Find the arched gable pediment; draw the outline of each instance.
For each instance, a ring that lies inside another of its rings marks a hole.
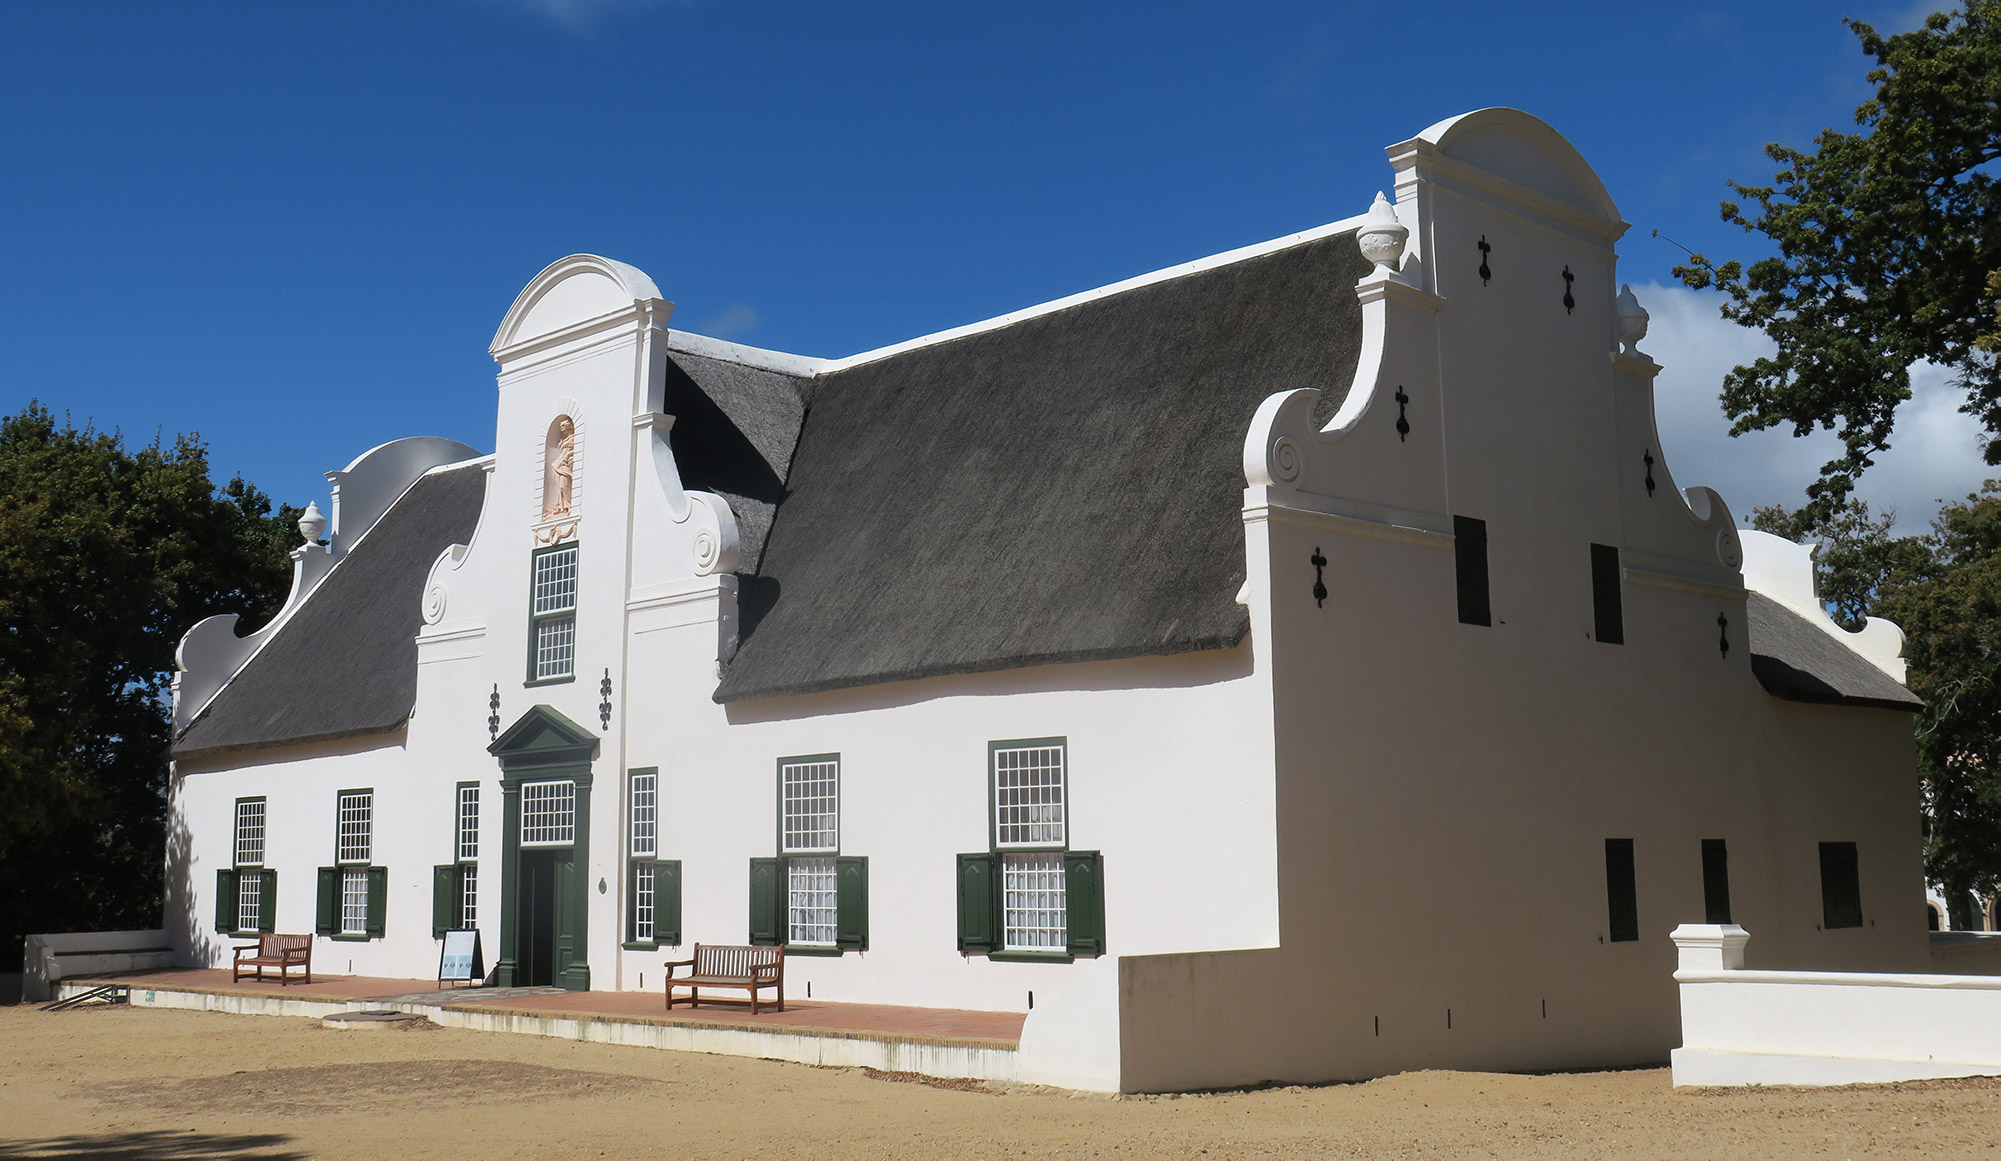
[[[563,258],[547,267],[522,290],[502,320],[489,350],[495,354],[509,347],[632,307],[636,302],[660,300],[660,292],[649,276],[631,265],[593,255],[579,254]]]

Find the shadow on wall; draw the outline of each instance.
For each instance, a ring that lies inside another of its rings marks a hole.
[[[180,812],[170,812],[165,844],[165,864],[162,927],[182,966],[207,967],[219,962],[224,943],[196,911],[193,877],[192,836]]]
[[[293,1138],[272,1134],[239,1135],[154,1131],[77,1135],[29,1140],[0,1140],[0,1160],[33,1158],[39,1161],[92,1158],[107,1161],[305,1161],[309,1153],[288,1147]]]

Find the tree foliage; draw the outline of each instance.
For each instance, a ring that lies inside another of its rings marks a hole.
[[[13,964],[25,932],[151,926],[159,924],[171,679],[179,636],[203,616],[230,611],[266,619],[288,592],[295,509],[273,514],[268,498],[238,477],[218,489],[210,481],[205,447],[190,435],[128,451],[120,435],[58,422],[47,409],[33,402],[19,414],[0,418],[0,969]]]
[[[1987,462],[2001,464],[2001,366],[2001,191],[1996,182],[2001,153],[2001,0],[1966,0],[1958,9],[1932,15],[1921,30],[1884,37],[1867,24],[1847,22],[1876,66],[1867,75],[1876,92],[1855,111],[1859,132],[1822,131],[1810,152],[1770,143],[1765,152],[1780,168],[1768,186],[1730,184],[1738,197],[1756,205],[1722,204],[1723,220],[1769,239],[1778,253],[1748,265],[1734,260],[1716,264],[1699,253],[1674,271],[1687,285],[1724,291],[1723,316],[1766,333],[1776,344],[1776,352],[1730,371],[1721,395],[1735,434],[1792,424],[1797,436],[1819,427],[1838,431],[1845,449],[1808,489],[1810,515],[1829,517],[1890,438],[1898,406],[1911,396],[1910,365],[1924,360],[1952,368],[1966,395],[1963,410],[1981,417]]]
[[[1865,502],[1848,500],[1823,519],[1777,507],[1757,509],[1753,525],[1789,537],[1816,537],[1823,547],[1815,562],[1820,595],[1849,628],[1858,627],[1866,615],[1883,617],[1904,628],[1910,687],[1926,702],[1916,727],[1917,756],[1925,809],[1927,878],[1942,888],[1956,928],[1976,925],[1969,897],[1993,895],[2001,885],[2001,481],[1989,481],[1981,492],[1942,508],[1928,534],[1892,538],[1889,518],[1872,517]]]

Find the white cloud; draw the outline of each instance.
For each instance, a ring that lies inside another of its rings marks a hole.
[[[1740,519],[1755,507],[1775,503],[1798,507],[1820,466],[1840,452],[1840,442],[1833,432],[1820,431],[1795,439],[1789,426],[1732,438],[1718,397],[1725,372],[1773,349],[1762,334],[1720,318],[1718,294],[1650,283],[1634,290],[1652,317],[1649,334],[1640,347],[1664,365],[1656,383],[1656,412],[1664,454],[1679,486],[1704,484],[1718,490]],[[1943,499],[1957,499],[1979,488],[1984,479],[2001,473],[1981,460],[1979,422],[1958,410],[1962,397],[1943,368],[1924,363],[1913,368],[1913,397],[1900,407],[1889,450],[1863,475],[1856,493],[1877,510],[1895,508],[1899,535],[1924,531]]]
[[[760,320],[754,309],[744,304],[734,304],[708,319],[697,328],[698,333],[715,338],[734,341],[741,339],[755,329]]]

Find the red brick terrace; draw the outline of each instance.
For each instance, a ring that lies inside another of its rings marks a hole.
[[[1018,1048],[1025,1014],[828,1002],[787,998],[785,1010],[750,1014],[747,1001],[703,999],[700,1009],[678,1006],[669,1014],[661,992],[611,991],[573,992],[549,988],[464,988],[439,990],[435,981],[357,976],[323,976],[316,973],[313,982],[282,985],[276,981],[232,980],[229,969],[166,969],[90,977],[88,983],[235,996],[252,996],[341,1003],[401,1003],[438,1005],[448,1010],[482,1010],[534,1016],[927,1043],[1012,1050]]]

